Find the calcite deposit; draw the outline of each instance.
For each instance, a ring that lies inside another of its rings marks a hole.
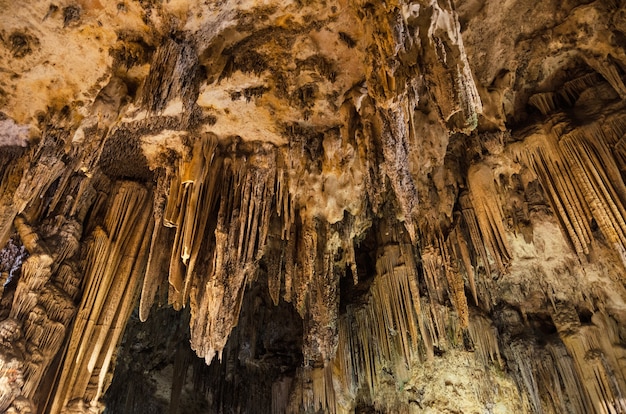
[[[421,413],[625,413],[626,405],[626,2],[619,0],[465,0],[264,0],[193,1],[189,0],[0,0],[0,411],[10,413]]]

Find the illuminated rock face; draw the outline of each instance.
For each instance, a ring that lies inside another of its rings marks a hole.
[[[626,413],[626,51],[626,5],[620,1],[386,1],[130,1],[80,0],[51,3],[0,1],[0,276],[0,412],[78,413],[119,412],[229,412],[290,413],[441,412]]]

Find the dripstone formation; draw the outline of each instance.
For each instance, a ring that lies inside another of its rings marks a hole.
[[[465,0],[264,0],[33,0],[0,3],[0,412],[22,413],[626,413],[626,2],[618,0]]]

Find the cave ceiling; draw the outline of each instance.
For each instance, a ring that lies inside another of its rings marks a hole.
[[[626,405],[626,4],[619,0],[464,0],[293,0],[125,0],[0,1],[0,413],[126,413],[131,412],[388,413],[625,413]]]

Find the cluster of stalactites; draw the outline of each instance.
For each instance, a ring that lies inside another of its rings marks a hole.
[[[430,302],[444,306],[451,305],[457,313],[461,329],[467,329],[470,325],[470,309],[471,304],[489,311],[493,303],[486,286],[492,276],[506,274],[512,258],[504,217],[492,171],[487,166],[473,166],[469,173],[469,191],[465,191],[458,196],[460,210],[452,227],[444,232],[439,225],[428,226],[420,230],[420,242],[419,255],[426,289]]]
[[[350,267],[357,281],[352,239],[360,233],[353,221],[364,221],[366,204],[377,214],[389,182],[412,240],[416,243],[418,206],[416,185],[409,169],[408,144],[416,139],[412,113],[418,102],[416,81],[405,82],[407,74],[388,62],[418,53],[425,63],[418,68],[410,61],[410,73],[421,70],[436,87],[431,88],[432,107],[452,130],[469,131],[476,127],[477,117],[482,111],[482,104],[470,70],[461,37],[458,16],[449,2],[441,1],[417,6],[386,5],[367,17],[381,31],[374,40],[379,54],[388,58],[374,60],[372,72],[366,73],[366,89],[353,100],[347,98],[341,109],[340,135],[325,131],[322,145],[324,154],[312,154],[313,158],[322,158],[321,179],[310,165],[294,165],[294,159],[306,155],[296,151],[293,138],[285,149],[255,142],[256,149],[245,154],[234,144],[227,149],[214,136],[195,137],[192,149],[160,178],[154,207],[155,224],[141,299],[140,318],[145,320],[160,288],[166,286],[168,302],[178,308],[191,304],[192,348],[208,361],[221,352],[232,328],[236,325],[246,283],[255,277],[259,263],[269,243],[281,253],[278,257],[266,257],[270,294],[275,304],[282,298],[293,303],[305,322],[305,362],[332,360],[337,344],[338,281]],[[467,307],[460,270],[455,263],[457,250],[468,263],[466,251],[456,249],[442,257],[449,265],[443,275],[464,328],[468,325]],[[321,185],[321,200],[308,188],[296,187]],[[325,184],[336,190],[330,199],[324,192]],[[428,280],[436,281],[439,277],[431,272]],[[427,20],[417,18],[422,14],[432,16]],[[335,259],[339,251],[344,252],[339,260]],[[314,165],[318,159],[304,161]]]
[[[301,408],[334,413],[353,413],[355,401],[361,400],[376,404],[379,409],[395,412],[410,412],[409,405],[398,405],[385,399],[383,395],[391,380],[395,382],[397,389],[412,381],[411,377],[421,364],[434,358],[435,349],[442,351],[463,346],[463,333],[468,332],[476,351],[475,356],[482,364],[502,364],[498,342],[498,333],[489,320],[477,314],[472,315],[458,314],[437,299],[435,291],[425,296],[420,294],[418,283],[418,269],[414,248],[411,244],[393,241],[379,247],[376,264],[376,276],[370,287],[365,304],[348,306],[346,312],[340,316],[338,323],[338,345],[336,354],[331,363],[324,366],[312,366],[301,369],[296,379],[300,387],[298,393],[286,393],[284,379],[278,380],[273,387],[273,406],[289,412],[300,412]]]
[[[544,131],[537,131],[526,138],[523,144],[512,146],[512,152],[515,158],[534,172],[541,183],[551,202],[552,207],[561,220],[576,252],[582,257],[588,255],[594,239],[592,223],[595,222],[608,243],[615,249],[624,264],[626,264],[626,188],[621,173],[625,165],[623,156],[619,149],[622,138],[626,132],[626,123],[621,115],[607,116],[602,125],[596,122],[584,126],[573,128],[567,120],[557,114],[552,120],[552,126]]]
[[[571,363],[577,375],[578,384],[566,384],[576,380],[566,376],[567,372],[558,372],[565,383],[565,388],[568,392],[568,397],[578,405],[584,407],[576,412],[592,412],[601,413],[626,412],[626,403],[623,392],[626,388],[626,366],[624,362],[626,355],[624,348],[619,343],[619,328],[615,321],[605,313],[601,312],[594,314],[591,320],[591,324],[584,325],[579,322],[575,309],[561,305],[554,313],[553,318],[560,337],[572,361]],[[576,392],[570,390],[578,385]],[[559,368],[567,363],[560,362]]]
[[[15,291],[4,292],[5,298],[13,298],[8,309],[9,321],[14,321],[23,333],[23,337],[12,344],[13,349],[26,348],[22,379],[21,396],[16,398],[11,412],[26,412],[27,401],[37,401],[37,410],[43,411],[52,409],[47,404],[55,404],[54,413],[63,410],[67,401],[59,400],[51,401],[55,386],[44,380],[44,375],[54,366],[57,355],[68,335],[77,311],[77,302],[81,297],[84,282],[81,256],[83,222],[88,215],[94,219],[107,195],[95,190],[94,182],[101,184],[97,164],[106,130],[110,123],[96,123],[89,135],[88,145],[72,145],[68,129],[63,128],[67,119],[59,114],[46,129],[41,140],[21,157],[13,160],[7,169],[0,174],[0,241],[3,245],[11,231],[15,229],[29,256],[22,264],[21,273]],[[76,399],[97,401],[106,384],[102,380],[91,387],[99,389],[91,393],[82,393],[79,389],[74,395]],[[121,333],[128,314],[121,314],[116,329]],[[89,346],[93,338],[81,337],[82,346]],[[127,274],[121,273],[119,282],[124,290]],[[111,352],[118,343],[113,339],[107,352]],[[110,339],[120,337],[106,333],[101,334]],[[142,186],[135,185],[140,193],[145,191]],[[59,388],[68,387],[67,383],[62,381]],[[90,354],[84,358],[97,358],[97,355]],[[103,378],[109,366],[105,363]],[[117,210],[114,214],[128,214]],[[128,289],[131,299],[134,291]]]
[[[140,318],[145,321],[159,286],[163,285],[162,274],[168,275],[168,302],[178,309],[190,302],[192,314],[191,326],[192,346],[198,354],[210,362],[216,352],[221,353],[230,332],[237,322],[246,282],[255,277],[259,260],[262,256],[269,229],[276,183],[276,156],[274,150],[266,148],[247,155],[224,155],[216,140],[210,136],[197,139],[189,155],[181,158],[178,167],[169,174],[169,191],[162,182],[156,197],[154,229],[140,304]],[[196,265],[201,256],[207,257],[200,270]],[[200,255],[201,249],[207,253]]]
[[[348,266],[358,283],[354,254],[352,219],[339,226],[331,225],[322,219],[296,213],[282,154],[271,148],[248,156],[226,153],[212,137],[197,139],[189,157],[181,159],[178,168],[160,181],[155,207],[156,224],[151,243],[140,308],[140,317],[145,318],[160,284],[167,283],[170,303],[178,307],[191,303],[192,347],[209,362],[223,349],[232,328],[236,325],[247,280],[255,277],[267,244],[281,253],[266,258],[270,296],[275,304],[281,299],[294,304],[305,322],[305,366],[300,375],[309,388],[296,405],[334,411],[349,406],[358,390],[369,390],[373,400],[380,380],[378,373],[390,367],[401,377],[406,377],[412,365],[434,355],[434,347],[445,349],[460,338],[463,331],[471,328],[462,267],[474,299],[478,303],[474,277],[473,256],[482,257],[486,267],[491,259],[480,242],[486,226],[478,224],[477,211],[466,202],[464,214],[471,240],[466,240],[465,231],[457,226],[445,238],[442,234],[420,252],[428,297],[420,298],[416,255],[411,244],[392,243],[381,249],[376,270],[377,278],[370,289],[368,305],[349,309],[346,315],[338,317],[338,285]],[[493,360],[501,361],[493,329],[487,335],[474,327],[470,332],[478,347]],[[286,407],[288,395],[284,382],[276,383],[275,407]],[[209,258],[199,266],[194,265],[200,256]],[[484,249],[471,254],[471,246]],[[335,257],[339,250],[344,251],[340,260]],[[164,184],[169,179],[169,191]]]
[[[311,361],[328,360],[333,357],[336,344],[336,326],[339,278],[345,273],[346,264],[354,268],[354,252],[351,242],[351,226],[332,226],[324,219],[297,212],[290,185],[284,150],[268,145],[246,152],[246,144],[236,143],[227,149],[211,135],[197,139],[188,155],[181,158],[176,168],[160,178],[155,197],[155,224],[140,303],[140,319],[145,320],[160,287],[167,286],[168,302],[178,309],[189,304],[191,309],[192,348],[209,362],[222,351],[232,329],[237,323],[247,282],[251,282],[256,276],[268,242],[281,254],[263,258],[267,263],[270,294],[275,304],[282,298],[293,304],[306,322],[308,356]],[[334,260],[339,248],[347,252],[338,263]]]
[[[582,324],[575,309],[567,304],[559,304],[553,309],[552,320],[557,328],[558,336],[547,339],[547,343],[539,347],[535,338],[522,335],[511,336],[506,332],[501,339],[509,345],[502,350],[508,365],[528,401],[528,410],[537,413],[546,412],[554,412],[595,413],[602,414],[625,412],[623,392],[625,384],[624,369],[624,349],[619,343],[618,325],[610,316],[603,312],[597,312],[592,317],[590,323]]]
[[[358,390],[365,390],[370,393],[370,401],[376,396],[384,370],[393,372],[400,382],[408,379],[410,369],[421,359],[420,349],[433,357],[433,344],[440,341],[437,323],[427,303],[423,311],[417,281],[417,271],[410,245],[391,244],[383,247],[377,263],[377,277],[370,289],[371,296],[365,307],[350,307],[340,320],[339,339],[339,348],[333,363],[334,378],[340,386],[338,404],[354,401]]]
[[[100,405],[99,400],[108,386],[110,379],[108,372],[125,326],[134,305],[137,290],[146,265],[151,229],[151,192],[141,185],[131,182],[121,182],[116,185],[103,225],[94,229],[92,239],[87,248],[83,295],[68,342],[67,348],[55,391],[50,402],[50,412],[89,412],[89,406],[96,410]]]

